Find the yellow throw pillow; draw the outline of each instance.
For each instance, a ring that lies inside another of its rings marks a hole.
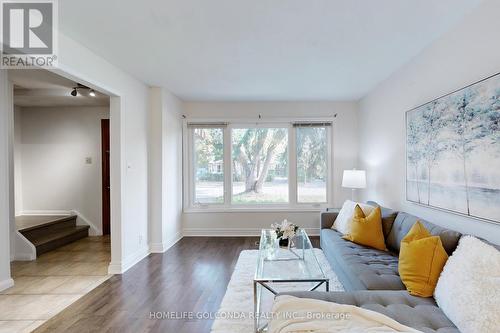
[[[363,212],[360,206],[356,204],[353,217],[350,222],[349,227],[349,233],[342,237],[345,239],[361,245],[372,247],[381,250],[386,250],[385,241],[383,233],[380,207],[376,207],[367,217]]]
[[[424,227],[420,221],[417,221],[412,227],[408,233],[401,242],[399,257],[398,271],[403,283],[406,287],[410,294],[422,297],[428,297],[432,296],[441,272],[448,258],[448,256],[443,246],[439,236],[432,236],[428,230]]]

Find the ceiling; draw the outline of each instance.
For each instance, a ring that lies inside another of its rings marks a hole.
[[[9,70],[9,79],[14,83],[14,105],[24,107],[56,107],[79,106],[109,106],[109,96],[97,92],[95,97],[88,96],[87,90],[83,90],[75,97],[70,94],[73,88],[77,83],[45,70],[37,69],[29,70]]]
[[[481,0],[259,0],[151,0],[138,2],[130,0],[88,0],[84,1],[60,1],[60,27],[64,33],[151,86],[163,86],[185,100],[358,100],[455,24],[467,13],[479,4]]]

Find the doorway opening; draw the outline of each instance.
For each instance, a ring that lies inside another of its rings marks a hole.
[[[9,79],[13,87],[14,107],[13,160],[14,198],[15,224],[11,225],[13,238],[11,271],[15,286],[2,292],[5,297],[29,297],[28,302],[38,304],[36,314],[31,310],[16,309],[16,321],[23,316],[40,324],[109,278],[108,267],[111,260],[110,217],[110,131],[109,127],[110,109],[110,97],[59,75],[43,70],[9,71]]]
[[[101,155],[102,163],[101,161],[102,169],[102,231],[103,235],[110,235],[110,124],[109,119],[101,119]]]

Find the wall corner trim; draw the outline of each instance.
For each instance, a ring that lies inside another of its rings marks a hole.
[[[177,232],[165,242],[163,243],[151,243],[149,249],[150,247],[150,253],[163,253],[165,252],[173,246],[179,241],[183,238],[183,236],[181,232]]]
[[[33,253],[16,253],[13,257],[11,261],[32,261],[36,260],[36,256],[33,255]]]
[[[113,261],[109,264],[108,269],[108,274],[122,274],[139,262],[143,259],[150,254],[149,247],[143,247],[134,253],[130,255],[123,261],[113,262]]]
[[[10,279],[7,279],[0,281],[0,291],[2,291],[11,287],[14,286],[14,280],[12,278],[8,278]]]
[[[166,246],[162,243],[150,243],[149,247],[150,253],[163,253],[167,250]]]

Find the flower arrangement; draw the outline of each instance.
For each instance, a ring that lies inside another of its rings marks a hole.
[[[299,228],[298,226],[290,222],[289,223],[286,219],[279,223],[275,223],[270,226],[275,230],[276,235],[279,240],[280,246],[288,246],[289,240],[295,236],[297,231]]]

